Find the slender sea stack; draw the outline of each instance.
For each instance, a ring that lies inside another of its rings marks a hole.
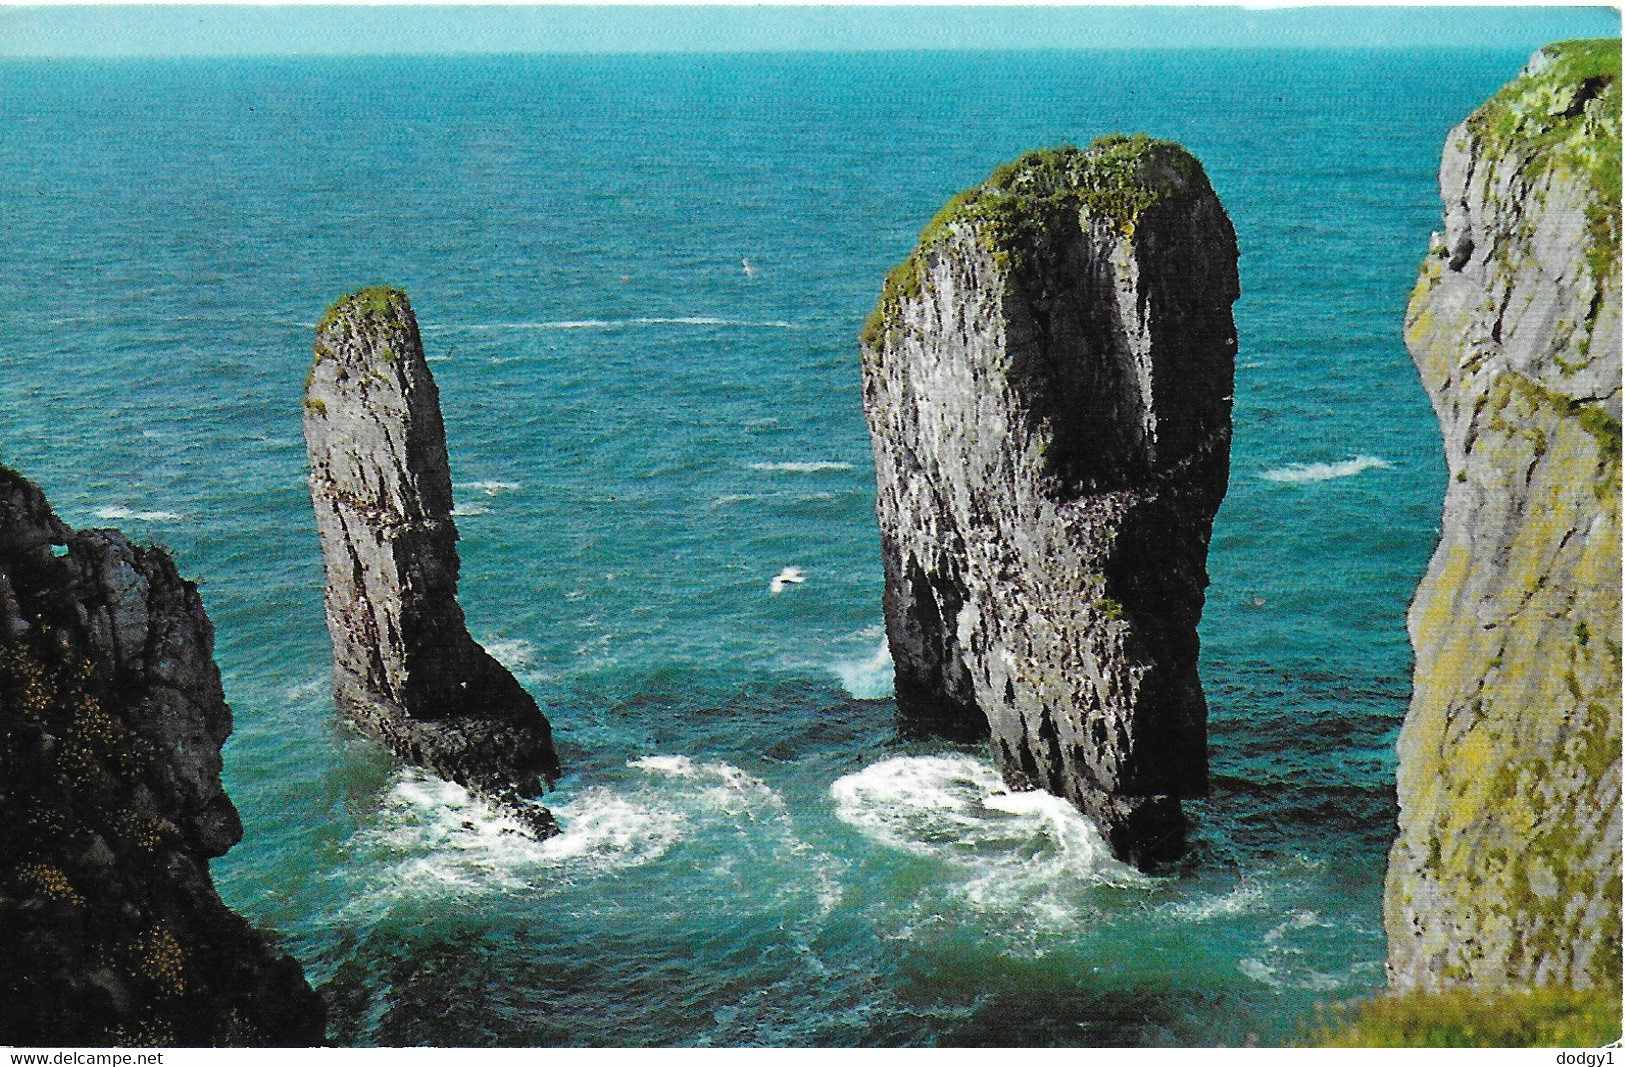
[[[923,231],[917,250],[890,275],[862,337],[864,394],[875,459],[885,579],[884,610],[903,728],[965,738],[991,736],[994,758],[1012,788],[1043,788],[1069,799],[1099,824],[1117,856],[1145,867],[1180,855],[1185,833],[1179,799],[1207,792],[1206,706],[1196,669],[1211,522],[1227,488],[1236,335],[1230,308],[1239,294],[1235,233],[1199,162],[1177,144],[1112,135],[1090,146],[1030,153],[953,199]]]
[[[337,301],[318,325],[314,360],[305,390],[304,430],[311,469],[312,498],[326,566],[326,619],[334,649],[334,699],[360,727],[401,758],[501,802],[543,835],[557,831],[549,814],[517,798],[538,795],[560,772],[549,723],[517,679],[469,636],[456,596],[459,568],[449,465],[438,392],[426,361],[414,315],[404,292],[375,287]]]
[[[212,653],[213,632],[194,584],[182,579],[162,549],[132,546],[118,530],[72,530],[57,518],[37,486],[0,466],[0,821],[0,1043],[28,1045],[313,1045],[324,1040],[325,1011],[298,966],[222,903],[212,884],[208,861],[227,852],[243,835],[238,813],[221,787],[221,748],[233,725]]]
[[[1486,985],[1619,988],[1621,963],[1620,212],[1620,44],[1614,40],[1557,44],[1538,51],[1521,74],[1449,135],[1441,166],[1445,232],[1435,235],[1406,315],[1406,341],[1441,424],[1449,474],[1439,544],[1409,612],[1415,667],[1413,698],[1398,747],[1399,835],[1390,855],[1385,904],[1390,980],[1404,990]]]

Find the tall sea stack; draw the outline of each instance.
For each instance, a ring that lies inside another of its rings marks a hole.
[[[1389,976],[1397,988],[1557,985],[1618,988],[1621,964],[1620,269],[1620,45],[1613,40],[1554,45],[1538,51],[1520,76],[1449,134],[1440,173],[1446,220],[1423,266],[1406,318],[1406,341],[1441,424],[1449,471],[1440,542],[1409,613],[1416,658],[1413,697],[1399,744],[1399,835],[1390,855],[1385,901]]]
[[[875,459],[885,581],[884,612],[903,728],[967,739],[991,736],[994,759],[1013,788],[1040,788],[1068,798],[1099,825],[1117,856],[1144,867],[1178,857],[1185,841],[1180,799],[1207,792],[1206,706],[1196,668],[1211,522],[1227,488],[1236,335],[1230,307],[1239,294],[1235,233],[1198,160],[1173,143],[1112,135],[1089,147],[1032,152],[952,200],[924,230],[915,252],[890,274],[862,340],[864,397]]]
[[[311,470],[311,492],[327,572],[326,619],[334,650],[334,700],[361,728],[403,759],[504,803],[542,835],[556,830],[545,810],[516,801],[537,794],[560,773],[548,721],[511,673],[469,636],[456,596],[459,569],[449,464],[438,392],[425,358],[415,317],[404,292],[377,287],[335,302],[318,327],[314,360],[305,389],[304,431]]]
[[[221,784],[221,748],[233,725],[213,656],[213,631],[195,586],[181,578],[164,550],[133,545],[118,530],[73,530],[59,520],[36,485],[0,466],[0,823],[0,1043],[11,1045],[313,1045],[324,1040],[325,1011],[297,964],[221,903],[208,864],[241,840],[242,822]]]

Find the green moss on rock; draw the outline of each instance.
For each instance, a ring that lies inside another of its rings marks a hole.
[[[1041,242],[1049,229],[1065,218],[1102,221],[1129,237],[1143,214],[1161,204],[1181,200],[1210,188],[1200,162],[1177,143],[1153,139],[1142,133],[1130,136],[1114,133],[1095,140],[1086,150],[1070,145],[1034,150],[996,168],[986,180],[953,196],[922,230],[916,249],[887,275],[877,307],[866,322],[859,338],[866,349],[877,347],[904,301],[918,296],[924,271],[934,250],[953,233],[969,228],[1003,270],[1021,270],[1027,250]]]
[[[1617,270],[1621,189],[1621,44],[1618,38],[1559,42],[1541,50],[1527,72],[1507,85],[1468,119],[1469,130],[1483,141],[1488,155],[1519,158],[1531,182],[1548,171],[1564,171],[1583,176],[1596,193],[1586,213],[1592,240],[1588,259],[1595,277]]]
[[[398,288],[386,286],[375,286],[365,288],[337,300],[328,309],[318,324],[318,333],[322,332],[346,315],[364,318],[383,318],[398,317],[402,310],[410,307],[406,294]]]
[[[1330,1010],[1314,1034],[1311,1043],[1321,1047],[1597,1047],[1611,1044],[1620,1038],[1620,991],[1617,987],[1579,991],[1557,988],[1524,991],[1469,990],[1384,996]]]

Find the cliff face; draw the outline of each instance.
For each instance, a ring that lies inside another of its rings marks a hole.
[[[1385,900],[1390,978],[1396,986],[1529,985],[1618,986],[1620,970],[1620,501],[1619,44],[1577,41],[1541,50],[1518,78],[1449,135],[1440,176],[1446,213],[1409,305],[1405,338],[1441,424],[1450,473],[1440,542],[1409,613],[1416,658],[1413,698],[1399,744],[1400,832],[1390,857]]]
[[[1196,669],[1210,525],[1227,487],[1236,337],[1230,307],[1239,294],[1235,234],[1199,163],[1176,144],[1114,136],[1089,148],[1031,153],[950,202],[925,230],[914,254],[892,274],[863,337],[864,397],[875,459],[885,579],[884,610],[903,727],[962,738],[991,737],[994,758],[1012,787],[1044,789],[1069,799],[1099,824],[1117,856],[1146,866],[1183,850],[1181,798],[1206,791],[1206,707]]]
[[[508,804],[541,834],[556,830],[544,809],[512,802],[519,796],[534,796],[560,772],[548,721],[514,677],[469,636],[456,594],[459,567],[449,466],[438,393],[426,362],[413,312],[403,292],[372,288],[341,300],[330,309],[317,331],[315,358],[306,386],[304,429],[311,469],[311,492],[326,565],[326,617],[334,652],[335,701],[365,731],[405,760]]]
[[[208,859],[223,854],[241,838],[241,823],[220,782],[221,748],[233,725],[212,654],[213,632],[194,585],[181,579],[163,550],[133,546],[116,530],[73,531],[58,520],[35,485],[0,467],[0,815],[7,828],[0,840],[0,1042],[23,1044],[316,1044],[324,1038],[325,1012],[295,961],[279,953],[220,901],[210,878]]]

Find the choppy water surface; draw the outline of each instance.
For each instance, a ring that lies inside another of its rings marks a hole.
[[[1317,1002],[1355,996],[1381,982],[1380,874],[1393,819],[1392,748],[1408,690],[1403,610],[1431,549],[1444,476],[1434,423],[1400,342],[1402,307],[1439,210],[1434,175],[1445,130],[1517,70],[1522,54],[1421,51],[7,63],[0,81],[0,391],[3,458],[43,484],[68,522],[118,525],[171,546],[184,572],[201,579],[237,724],[225,770],[248,836],[215,870],[227,902],[281,933],[331,1002],[336,1041],[393,1044],[1205,1044],[1292,1040]],[[1147,878],[1112,861],[1088,822],[1051,798],[1006,795],[982,751],[896,740],[879,612],[880,570],[854,338],[886,272],[945,198],[1024,149],[1115,130],[1179,139],[1200,156],[1235,221],[1243,253],[1234,474],[1213,542],[1203,670],[1212,710],[1213,798],[1196,806],[1196,855],[1182,872]],[[384,281],[411,292],[445,405],[462,537],[463,599],[473,630],[548,708],[568,774],[550,800],[565,833],[537,844],[456,788],[402,769],[335,719],[298,414],[313,321],[342,292]],[[791,565],[807,579],[771,594],[769,580]]]

